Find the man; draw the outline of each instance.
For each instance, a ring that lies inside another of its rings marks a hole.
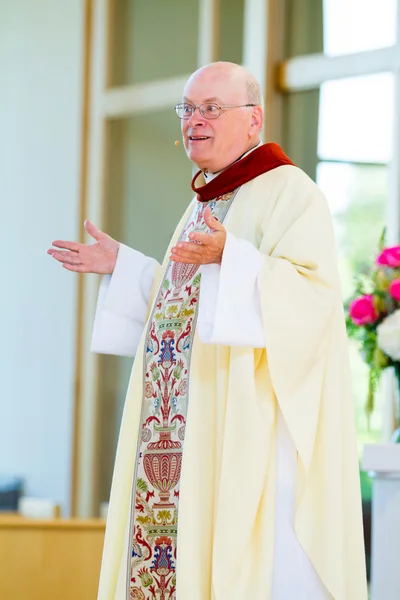
[[[185,151],[201,172],[191,184],[196,194],[176,230],[162,266],[155,261],[123,246],[87,222],[86,229],[97,240],[93,246],[57,241],[49,252],[69,270],[105,274],[100,291],[92,345],[93,351],[136,355],[126,402],[115,467],[99,591],[99,600],[247,600],[363,600],[367,598],[357,457],[345,331],[330,214],[325,199],[314,183],[285,156],[276,144],[260,144],[263,116],[259,84],[244,68],[228,63],[213,63],[192,74],[185,87],[182,102],[175,107],[181,122]]]

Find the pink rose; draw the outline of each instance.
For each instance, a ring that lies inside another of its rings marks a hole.
[[[395,247],[386,248],[383,250],[376,260],[377,264],[387,266],[392,268],[396,268],[400,267],[400,246],[393,246]]]
[[[349,313],[351,318],[355,324],[359,326],[375,322],[378,318],[378,314],[375,308],[372,295],[365,295],[361,297],[354,300],[351,304],[349,308]]]
[[[400,302],[400,279],[396,279],[391,282],[389,290],[390,295],[397,301]]]

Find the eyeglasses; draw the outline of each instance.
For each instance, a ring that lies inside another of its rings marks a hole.
[[[234,105],[228,105],[220,106],[216,104],[210,103],[205,103],[199,106],[194,106],[190,104],[186,103],[180,103],[182,104],[177,104],[174,108],[178,117],[181,119],[190,119],[198,107],[201,116],[207,119],[214,119],[218,118],[223,111],[227,109],[233,108],[244,107],[251,107],[256,106],[256,104]]]

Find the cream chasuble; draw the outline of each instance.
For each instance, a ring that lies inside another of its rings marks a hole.
[[[347,346],[330,215],[324,197],[312,181],[295,166],[280,166],[209,202],[213,212],[233,235],[249,242],[264,256],[259,283],[266,349],[202,344],[195,328],[200,279],[197,267],[168,263],[169,249],[154,282],[148,322],[135,360],[125,406],[115,466],[98,600],[244,600],[275,600],[280,592],[273,588],[274,571],[275,479],[277,414],[281,415],[297,451],[295,532],[325,588],[334,600],[367,600],[358,467]],[[205,204],[194,200],[178,226],[170,246],[193,230],[204,227],[202,216]]]

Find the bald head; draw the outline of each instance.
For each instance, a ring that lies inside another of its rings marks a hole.
[[[212,63],[200,68],[191,75],[186,84],[185,90],[190,83],[199,79],[215,78],[225,82],[230,91],[240,93],[246,103],[250,103],[262,106],[263,102],[261,88],[259,83],[252,73],[240,65],[234,63],[221,61]]]
[[[200,168],[216,172],[226,167],[247,151],[259,143],[263,120],[262,98],[260,85],[252,74],[242,66],[227,62],[215,62],[200,68],[189,77],[184,89],[183,102],[194,107],[217,105],[219,114],[218,118],[207,118],[207,111],[195,110],[191,118],[182,120],[182,132],[186,150],[189,157]]]

